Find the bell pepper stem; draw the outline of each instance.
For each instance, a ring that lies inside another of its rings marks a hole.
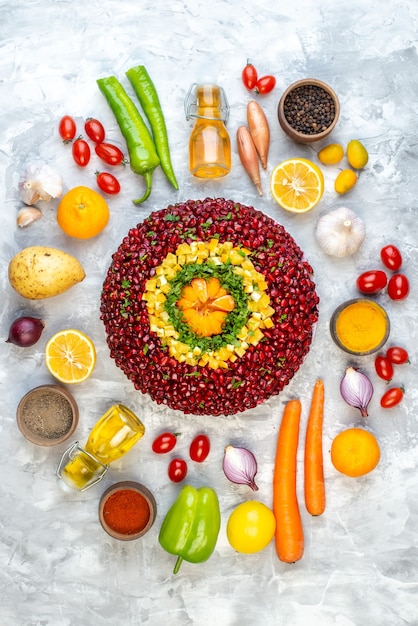
[[[143,203],[150,196],[152,189],[152,172],[150,171],[151,172],[147,172],[143,175],[146,185],[146,190],[143,196],[140,198],[133,200],[133,203],[136,205]]]
[[[183,561],[183,557],[182,556],[178,556],[178,558],[177,558],[173,572],[173,574],[177,574]]]

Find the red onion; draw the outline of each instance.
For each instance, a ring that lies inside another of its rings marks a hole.
[[[253,491],[257,491],[258,487],[255,482],[254,479],[258,469],[256,459],[252,452],[244,448],[228,445],[225,449],[223,463],[223,470],[227,479],[236,484],[247,484]]]
[[[35,344],[40,338],[45,325],[45,322],[41,319],[28,316],[24,316],[16,319],[10,326],[8,338],[5,342],[14,344],[20,347],[29,347]]]
[[[361,414],[364,418],[368,416],[367,408],[373,394],[373,385],[367,376],[352,367],[348,367],[343,378],[342,378],[340,386],[341,395],[347,404],[360,409]]]

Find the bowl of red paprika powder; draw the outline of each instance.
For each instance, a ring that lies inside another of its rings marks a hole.
[[[99,519],[104,530],[112,537],[124,541],[137,539],[143,536],[152,526],[155,520],[157,510],[155,498],[148,488],[136,481],[121,481],[108,488],[101,497],[99,505]]]
[[[298,143],[311,143],[325,139],[332,131],[337,123],[340,112],[340,106],[338,98],[333,89],[321,80],[310,78],[306,78],[295,82],[286,89],[279,102],[278,109],[278,120],[283,131],[293,140]]]

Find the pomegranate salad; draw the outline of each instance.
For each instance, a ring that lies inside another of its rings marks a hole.
[[[101,318],[105,326],[111,358],[140,392],[149,394],[154,401],[184,412],[199,415],[231,415],[254,407],[282,390],[299,368],[310,347],[314,325],[317,321],[319,300],[311,277],[312,269],[295,241],[280,224],[256,209],[229,200],[228,199],[191,200],[156,211],[130,231],[112,257],[101,295]]]

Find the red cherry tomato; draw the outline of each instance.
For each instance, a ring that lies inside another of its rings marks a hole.
[[[117,178],[111,174],[107,172],[96,172],[97,180],[98,187],[104,192],[110,195],[117,195],[120,191],[120,184]]]
[[[170,432],[164,432],[155,438],[152,444],[152,449],[155,453],[160,454],[164,454],[169,452],[175,447],[177,440],[176,435]]]
[[[126,161],[125,157],[123,153],[118,147],[108,143],[100,143],[95,146],[95,151],[98,156],[105,162],[110,165],[125,165]]]
[[[276,79],[273,75],[264,76],[257,80],[254,90],[257,94],[265,95],[271,92],[274,88],[276,84]]]
[[[59,133],[64,143],[68,143],[72,141],[76,134],[76,124],[73,118],[67,115],[60,120],[59,125]]]
[[[387,283],[387,277],[385,272],[381,270],[370,270],[365,272],[364,272],[358,277],[356,282],[358,290],[363,293],[367,294],[371,294],[376,293],[380,291],[386,287]]]
[[[381,378],[386,381],[390,381],[393,377],[394,371],[392,363],[387,357],[380,355],[375,358],[375,367],[377,375]]]
[[[81,167],[86,167],[90,160],[90,148],[87,142],[81,138],[79,138],[72,144],[72,152],[73,158],[76,164]]]
[[[168,469],[168,475],[171,481],[177,483],[183,481],[187,474],[187,466],[186,462],[182,459],[178,458],[173,458],[169,464]]]
[[[390,279],[388,283],[388,293],[389,297],[393,300],[400,300],[404,299],[408,296],[410,288],[409,287],[409,279],[403,274],[399,273],[393,275]]]
[[[207,457],[209,453],[210,449],[210,441],[208,437],[203,434],[198,434],[193,440],[190,445],[190,458],[194,461],[199,463],[204,461]]]
[[[385,392],[381,398],[380,403],[382,408],[392,408],[400,403],[404,395],[404,389],[401,387],[392,387]]]
[[[389,269],[393,271],[398,271],[402,264],[402,256],[399,250],[396,246],[390,244],[383,247],[380,252],[381,259],[384,265]]]
[[[393,346],[386,351],[386,356],[392,363],[397,364],[403,364],[409,362],[409,355],[406,349],[398,346]]]
[[[247,89],[251,91],[255,88],[258,78],[257,71],[251,63],[247,62],[247,64],[242,72],[242,80],[244,85]]]
[[[102,123],[98,120],[94,118],[87,118],[84,128],[87,135],[92,141],[96,143],[100,143],[104,141],[105,137],[105,130]]]

